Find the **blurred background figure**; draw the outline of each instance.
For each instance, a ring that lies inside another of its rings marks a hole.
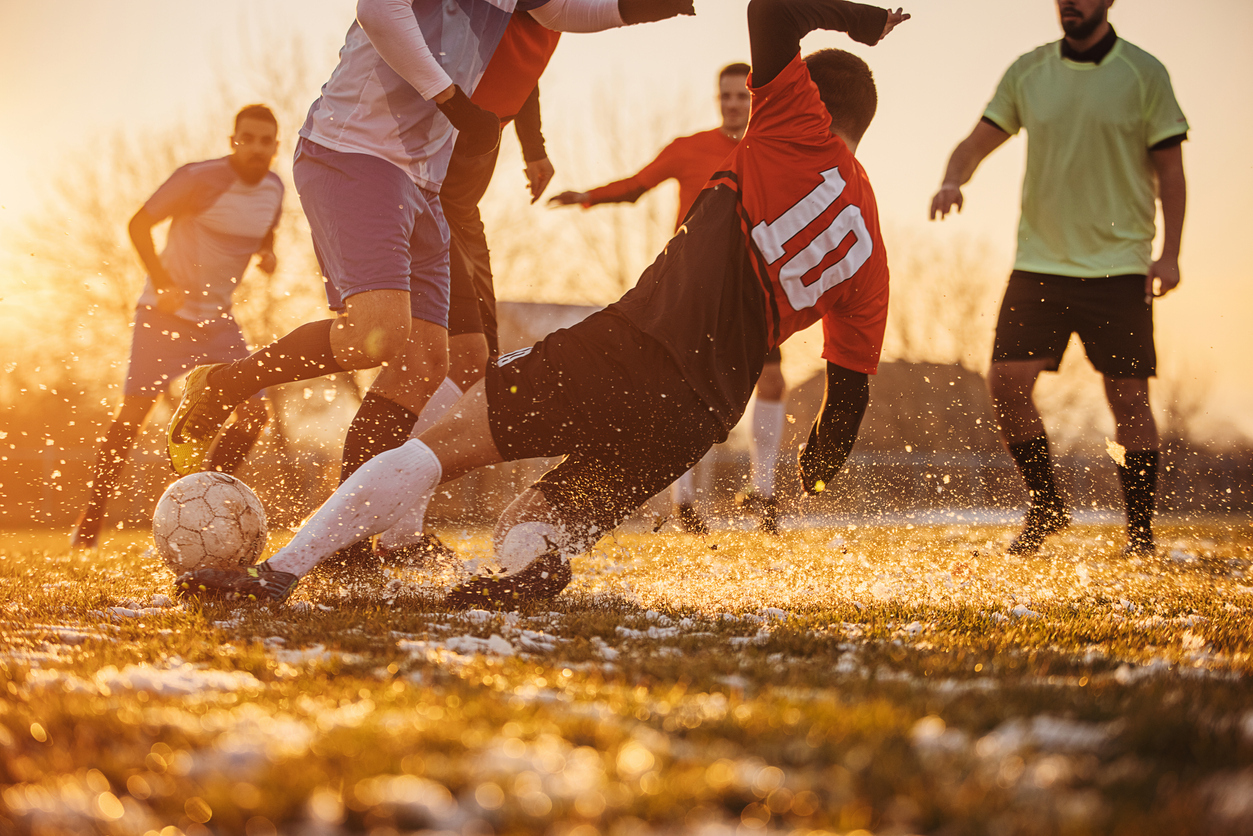
[[[146,284],[136,306],[132,344],[122,400],[95,460],[88,504],[81,513],[71,537],[71,547],[95,548],[105,516],[105,508],[134,441],[157,401],[177,377],[197,365],[234,360],[247,356],[246,341],[232,313],[232,297],[254,254],[263,273],[272,276],[277,264],[273,249],[274,232],[280,216],[284,189],[279,177],[270,170],[277,148],[277,120],[266,105],[250,105],[237,113],[228,156],[181,166],[144,204],[129,221],[129,236],[147,272]],[[206,467],[230,473],[241,463],[267,422],[266,406],[257,395],[235,409],[235,419],[208,455]],[[167,218],[171,219],[166,246],[158,257],[151,229]]]
[[[600,204],[637,201],[641,196],[670,178],[679,182],[679,206],[674,229],[679,229],[703,187],[737,146],[747,126],[751,109],[751,95],[746,84],[751,69],[746,63],[732,63],[719,71],[718,88],[721,119],[720,127],[678,138],[665,147],[652,162],[634,175],[585,192],[566,191],[551,198],[550,204],[589,207]],[[777,504],[774,497],[774,482],[783,422],[786,387],[780,366],[781,356],[777,347],[770,351],[757,386],[751,437],[751,476],[744,507],[760,516],[762,530],[778,533]],[[693,533],[706,533],[707,526],[695,507],[696,493],[694,470],[690,470],[672,484],[671,493],[675,516],[682,528]]]

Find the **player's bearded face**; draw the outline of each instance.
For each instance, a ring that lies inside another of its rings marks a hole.
[[[241,178],[249,182],[259,182],[269,170],[277,151],[277,131],[275,126],[263,120],[251,119],[242,119],[235,133],[231,138],[232,153],[231,157],[233,166]]]
[[[1058,5],[1059,17],[1064,34],[1075,41],[1082,41],[1090,37],[1107,18],[1109,3],[1104,0],[1059,0]]]

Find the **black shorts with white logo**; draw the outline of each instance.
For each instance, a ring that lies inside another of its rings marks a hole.
[[[1090,361],[1097,371],[1110,378],[1148,378],[1156,374],[1156,355],[1153,338],[1152,302],[1145,299],[1145,275],[1133,275],[1095,278],[1079,278],[1015,271],[1011,275],[998,316],[992,362],[1048,359],[1046,369],[1056,371],[1072,333],[1078,334]]]
[[[507,354],[488,366],[486,380],[490,429],[497,448],[506,460],[565,455],[565,459],[534,485],[578,536],[607,534],[635,510],[694,465],[713,444],[724,441],[727,433],[708,406],[697,396],[668,352],[611,308],[596,313],[571,328],[559,330],[531,348]]]

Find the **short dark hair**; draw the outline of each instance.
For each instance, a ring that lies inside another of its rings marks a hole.
[[[721,69],[718,76],[719,82],[727,76],[749,75],[751,72],[751,67],[746,63],[740,62],[736,62],[727,65]]]
[[[276,117],[268,106],[261,104],[253,104],[244,107],[236,114],[234,122],[234,129],[237,133],[241,122],[245,119],[252,119],[267,122],[273,125],[277,131],[278,125]]]
[[[871,70],[862,59],[848,52],[833,48],[816,51],[805,58],[811,77],[818,87],[823,102],[832,117],[832,127],[857,142],[861,139],[874,117],[877,107],[877,93]]]

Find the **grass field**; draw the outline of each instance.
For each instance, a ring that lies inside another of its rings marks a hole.
[[[348,589],[309,578],[283,608],[186,608],[172,601],[172,575],[145,553],[146,537],[118,532],[99,553],[68,553],[60,533],[0,536],[0,834],[209,834],[465,833],[640,834],[652,833],[1111,834],[1253,833],[1253,525],[1246,519],[1160,526],[1158,557],[1125,559],[1114,526],[1075,526],[1030,560],[1002,556],[1008,528],[973,526],[845,526],[766,535],[721,531],[705,539],[679,534],[621,534],[575,564],[575,584],[550,605],[519,614],[449,613],[439,601],[460,567],[399,575],[381,590]],[[469,558],[486,548],[484,533],[450,531],[445,539]]]

